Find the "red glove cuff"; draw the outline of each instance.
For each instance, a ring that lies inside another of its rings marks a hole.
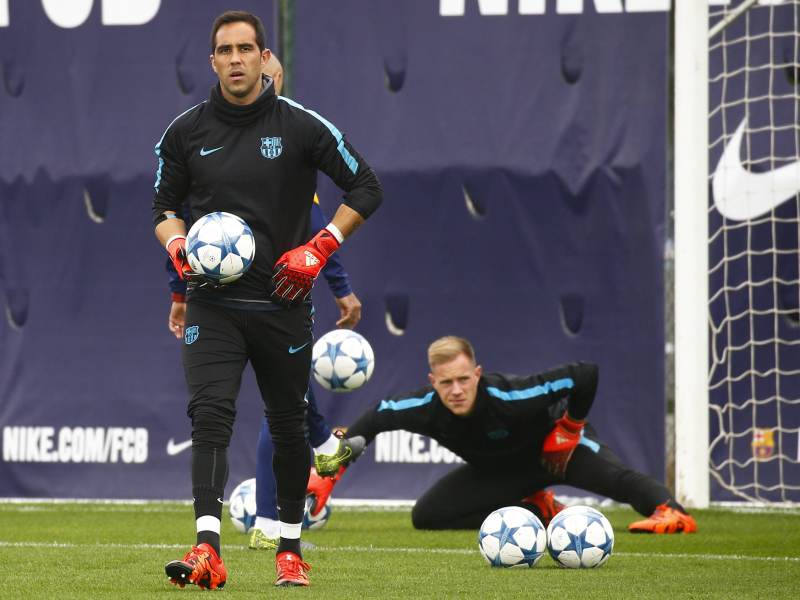
[[[184,273],[191,270],[186,260],[185,243],[186,245],[186,237],[181,235],[177,235],[172,237],[167,241],[166,248],[173,262],[174,267],[181,279],[185,279]]]
[[[556,421],[556,425],[560,427],[570,434],[574,436],[580,435],[582,429],[584,425],[584,421],[577,422],[571,419],[566,412],[563,417]]]
[[[178,258],[178,252],[181,248],[185,247],[186,241],[186,237],[181,235],[177,235],[170,238],[167,243],[166,246],[167,251],[174,261]]]
[[[338,249],[340,245],[338,241],[334,235],[326,229],[322,229],[316,236],[310,240],[309,244],[314,246],[323,254],[326,259]]]

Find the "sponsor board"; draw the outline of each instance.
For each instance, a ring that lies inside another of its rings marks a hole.
[[[146,463],[148,456],[149,433],[146,428],[116,427],[61,427],[57,433],[54,427],[5,426],[2,432],[2,461],[8,462],[115,463]]]
[[[454,453],[430,438],[403,430],[380,433],[375,437],[375,462],[392,463],[463,463],[464,461]]]

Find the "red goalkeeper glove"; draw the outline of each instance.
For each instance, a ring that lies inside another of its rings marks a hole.
[[[576,422],[566,414],[555,422],[555,427],[546,438],[542,449],[541,462],[546,471],[562,478],[564,477],[566,467],[581,437],[584,421]]]
[[[341,466],[337,474],[331,477],[322,477],[318,475],[315,467],[311,467],[309,481],[307,487],[307,496],[315,495],[316,501],[310,507],[312,517],[320,513],[329,499],[331,493],[336,483],[344,472],[346,467]]]
[[[324,229],[307,243],[288,252],[284,253],[275,265],[273,279],[276,288],[272,295],[273,300],[277,303],[286,306],[296,306],[303,302],[311,291],[314,281],[330,255],[334,253],[340,245],[335,236],[328,229]]]
[[[167,242],[167,250],[173,262],[173,264],[180,278],[201,288],[214,289],[224,289],[226,286],[218,284],[202,275],[193,271],[187,260],[187,256],[185,248],[186,240],[185,236],[174,236]]]
[[[186,250],[185,252],[186,236],[174,236],[167,241],[166,248],[172,260],[176,270],[181,279],[188,280],[187,274],[191,275],[193,272],[187,261]]]

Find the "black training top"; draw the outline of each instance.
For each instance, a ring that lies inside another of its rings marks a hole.
[[[553,428],[555,419],[560,418],[567,408],[572,417],[579,420],[586,418],[596,392],[598,380],[598,367],[588,362],[576,362],[525,377],[495,373],[484,373],[479,381],[475,407],[469,418],[456,416],[444,405],[431,385],[406,394],[391,396],[364,412],[348,430],[346,437],[364,436],[369,444],[379,432],[401,429],[431,437],[473,466],[502,470],[517,469],[526,464],[538,464],[545,438]]]
[[[274,288],[272,281],[273,267],[282,254],[307,242],[311,237],[310,214],[317,184],[317,171],[322,171],[346,192],[344,203],[366,219],[377,209],[383,198],[381,186],[374,172],[336,127],[319,115],[288,99],[275,95],[272,79],[263,75],[261,95],[251,104],[240,107],[223,99],[219,84],[212,88],[209,99],[178,116],[169,126],[155,148],[159,163],[152,208],[154,221],[166,211],[181,212],[184,201],[188,198],[190,224],[208,213],[223,211],[237,215],[249,225],[255,235],[256,253],[252,266],[245,275],[221,291],[193,290],[196,295],[264,301]]]

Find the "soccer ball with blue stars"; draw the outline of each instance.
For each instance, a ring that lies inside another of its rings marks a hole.
[[[572,506],[557,514],[552,520],[547,530],[548,550],[551,556],[561,567],[574,569],[597,568],[606,563],[612,553],[614,542],[614,532],[609,522],[601,512],[588,506]]]
[[[229,513],[234,527],[241,533],[249,533],[253,528],[255,524],[257,507],[256,500],[256,480],[253,478],[244,481],[236,487],[231,495],[229,503]]]
[[[327,389],[337,392],[349,392],[361,387],[372,375],[375,363],[373,350],[365,338],[359,334],[346,329],[331,331],[320,338],[312,348],[312,371],[316,380]]]
[[[479,531],[479,549],[486,561],[493,567],[534,567],[542,557],[546,549],[546,531],[540,520],[531,512],[523,508],[513,506],[495,510],[484,521]]]
[[[206,215],[195,222],[187,234],[186,249],[188,262],[193,271],[219,284],[228,284],[238,279],[250,268],[255,254],[255,239],[249,226],[241,218],[229,213],[217,212]]]

